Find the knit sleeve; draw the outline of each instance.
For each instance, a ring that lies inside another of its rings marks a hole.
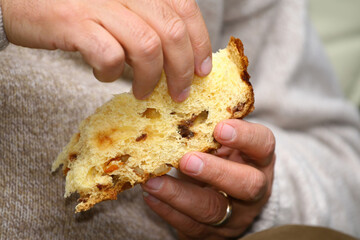
[[[0,6],[0,50],[2,50],[7,46],[9,42],[8,42],[4,28],[3,22],[2,11],[1,4]]]

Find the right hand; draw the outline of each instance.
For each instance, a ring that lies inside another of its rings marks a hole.
[[[260,214],[270,197],[272,190],[276,157],[275,150],[276,140],[271,130],[260,124],[252,123],[237,119],[231,119],[223,121],[217,125],[214,131],[214,137],[223,146],[213,155],[208,153],[194,152],[185,154],[179,163],[179,170],[189,178],[176,179],[167,175],[151,179],[141,186],[146,193],[144,197],[147,204],[161,217],[177,230],[181,239],[234,239],[249,228]],[[224,192],[232,199],[232,215],[225,224],[215,227],[211,225],[221,220],[225,215],[229,199],[218,193],[218,189]]]
[[[102,81],[112,81],[118,78],[123,70],[125,60],[134,68],[133,92],[136,98],[145,99],[152,91],[160,78],[163,68],[167,77],[169,93],[174,100],[180,102],[187,98],[194,72],[200,76],[206,76],[211,70],[211,46],[207,30],[203,19],[195,0],[36,0],[0,0],[2,8],[4,25],[8,40],[14,44],[26,47],[48,49],[59,49],[67,51],[79,51],[87,62],[92,66],[95,77]]]

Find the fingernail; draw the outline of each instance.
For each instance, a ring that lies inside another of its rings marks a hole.
[[[155,178],[151,178],[151,179],[147,181],[145,185],[152,190],[158,190],[162,187],[163,183],[163,179],[161,177],[157,177]]]
[[[223,125],[220,132],[220,137],[223,141],[224,140],[228,141],[234,138],[236,133],[235,134],[235,130],[231,125],[225,124],[223,124]]]
[[[190,85],[189,87],[185,88],[180,94],[179,96],[178,94],[177,101],[181,102],[185,100],[186,100],[190,93],[191,87]]]
[[[150,201],[155,203],[160,201],[158,200],[160,199],[158,199],[151,195],[147,192],[144,191],[143,194],[144,198],[145,198]]]
[[[184,170],[189,173],[196,174],[200,173],[202,170],[204,164],[202,160],[202,159],[195,155],[191,155],[188,160],[185,166],[185,168]]]
[[[202,74],[205,76],[209,74],[211,72],[212,68],[212,62],[210,56],[209,56],[202,62],[201,67],[200,69]]]

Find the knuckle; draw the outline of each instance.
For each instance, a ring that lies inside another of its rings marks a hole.
[[[154,33],[148,34],[150,33],[142,33],[140,39],[142,39],[138,47],[139,54],[144,57],[147,58],[156,58],[161,52],[161,41],[159,37]]]
[[[221,211],[223,210],[221,207],[221,196],[216,196],[218,197],[211,197],[207,198],[206,202],[202,206],[202,208],[200,212],[201,214],[201,221],[207,223],[211,223],[216,222],[221,218],[224,213]]]
[[[179,18],[171,18],[173,19],[169,20],[164,29],[165,38],[172,42],[173,42],[177,43],[182,41],[186,36],[187,34],[187,30],[184,22]]]
[[[166,72],[167,79],[174,84],[171,85],[170,88],[175,89],[181,89],[189,85],[194,73],[194,69],[190,67],[188,67],[185,69],[181,71],[183,72],[173,73]]]
[[[193,68],[186,68],[181,75],[177,77],[178,80],[182,83],[183,83],[190,80],[191,79],[192,79],[194,72]]]
[[[206,36],[208,35],[201,35],[198,37],[193,39],[193,44],[197,51],[203,50],[201,51],[205,53],[208,55],[211,54],[208,51],[208,49],[211,49],[211,45],[208,37]],[[203,51],[206,50],[206,52]]]
[[[200,12],[200,10],[195,0],[177,0],[178,8],[182,16],[182,17],[186,18],[190,18],[199,14]]]
[[[268,128],[267,130],[267,134],[265,139],[266,139],[264,147],[264,152],[265,156],[269,156],[273,154],[275,149],[276,143],[276,141],[273,133]]]
[[[181,196],[183,192],[182,188],[176,184],[172,184],[168,187],[170,187],[170,191],[166,191],[168,192],[167,199],[169,203],[173,202],[180,198],[181,198]]]
[[[260,199],[258,198],[261,198],[265,192],[267,184],[267,180],[265,175],[263,172],[257,171],[256,172],[252,174],[253,175],[249,177],[249,184],[246,185],[246,187],[245,191],[247,196],[245,200],[250,201],[256,201]]]

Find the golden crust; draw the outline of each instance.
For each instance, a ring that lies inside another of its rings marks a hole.
[[[248,58],[245,56],[244,52],[244,48],[242,43],[240,39],[235,38],[232,36],[229,43],[227,48],[233,61],[237,66],[242,80],[243,80],[248,84],[249,90],[247,94],[247,98],[248,100],[244,106],[242,106],[242,110],[234,111],[232,118],[236,118],[240,119],[244,117],[250,113],[254,110],[254,95],[252,86],[249,80],[250,80],[250,76],[247,71],[248,63]]]

